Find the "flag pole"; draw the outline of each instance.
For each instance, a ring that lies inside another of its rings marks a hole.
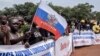
[[[31,25],[29,31],[33,30],[32,29],[33,22],[34,16],[33,16]],[[38,6],[39,6],[42,1],[43,0],[40,0],[40,1],[37,5],[36,11],[34,15],[36,14]]]

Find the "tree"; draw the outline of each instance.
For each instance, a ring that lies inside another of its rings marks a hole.
[[[6,7],[3,13],[5,14],[3,15],[8,15],[15,16],[17,13],[16,9],[12,8],[8,8]]]
[[[100,12],[97,12],[96,14],[96,18],[99,22],[100,20]]]
[[[72,7],[74,8],[66,7],[56,6],[51,3],[49,3],[49,7],[50,6],[58,13],[67,19],[72,19],[72,18],[80,20],[83,19],[92,19],[96,14],[96,18],[99,19],[100,17],[100,12],[92,12],[92,8],[95,6],[88,4],[90,3],[81,4],[77,4],[79,5]],[[37,9],[38,5],[36,5],[30,2],[27,2],[23,4],[17,4],[19,5],[15,4],[13,8],[5,8],[5,10],[1,11],[0,10],[0,14],[9,15],[13,16],[16,15],[20,15],[28,17],[27,16],[29,17],[33,15],[33,17],[36,11],[36,7]]]
[[[0,10],[0,15],[3,15],[3,11]]]
[[[31,16],[33,12],[34,14],[36,7],[35,8],[36,4],[35,6],[34,4],[30,2],[26,2],[25,4],[14,5],[14,7],[17,11],[17,15],[19,15],[26,16],[31,14]]]
[[[94,6],[93,5],[89,5],[89,3],[84,3],[86,4],[79,4],[79,5],[72,8],[73,14],[74,17],[80,19],[89,19],[90,16],[91,18],[91,13],[92,9]]]

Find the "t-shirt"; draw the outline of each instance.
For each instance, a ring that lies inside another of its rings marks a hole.
[[[29,39],[29,44],[31,44],[31,45],[38,42],[42,40],[42,36],[38,29],[37,28],[33,28],[32,31],[31,37]]]

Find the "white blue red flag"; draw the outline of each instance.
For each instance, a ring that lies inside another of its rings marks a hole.
[[[56,12],[50,7],[45,3],[43,2],[42,1],[36,11],[35,15],[33,19],[34,24],[35,23],[42,28],[54,34],[55,35],[55,39],[58,39],[63,33],[64,35],[65,30],[67,26],[67,23],[65,19]]]

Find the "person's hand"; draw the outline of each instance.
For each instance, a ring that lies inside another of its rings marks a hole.
[[[68,30],[64,32],[65,33],[63,34],[68,36],[69,35]]]
[[[45,42],[47,41],[47,37],[42,37]]]
[[[65,33],[65,35],[69,36],[69,33]]]
[[[29,48],[30,46],[31,45],[27,42],[23,45],[25,45],[25,48]]]
[[[48,38],[53,39],[54,39],[54,36],[51,36]]]
[[[1,25],[1,31],[5,34],[7,34],[9,31],[8,26],[6,25]]]
[[[25,39],[29,39],[31,36],[31,31],[29,31],[25,33],[24,37]]]

